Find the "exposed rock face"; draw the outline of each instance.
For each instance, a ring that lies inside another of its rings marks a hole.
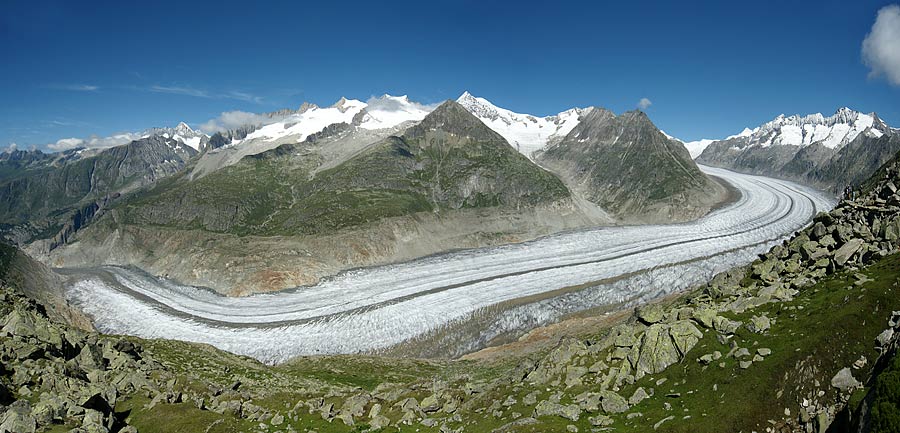
[[[841,370],[832,378],[831,383],[832,386],[842,391],[847,391],[857,387],[861,385],[860,382],[853,377],[852,372],[850,368],[845,368]]]
[[[689,321],[683,320],[668,324],[655,324],[646,329],[639,343],[633,347],[628,356],[636,378],[642,377],[646,374],[653,374],[663,371],[669,366],[682,360],[687,352],[702,338],[702,333]]]
[[[197,152],[191,148],[161,136],[151,136],[123,146],[114,147],[85,158],[55,159],[52,163],[42,164],[17,172],[15,177],[0,180],[0,219],[10,226],[21,226],[16,240],[26,242],[36,238],[45,238],[63,231],[66,237],[85,224],[94,216],[95,211],[84,211],[85,207],[114,195],[154,183],[179,171]]]
[[[580,122],[564,139],[538,153],[537,162],[565,178],[569,185],[578,185],[578,192],[612,214],[625,220],[654,222],[692,219],[702,215],[726,197],[725,189],[700,171],[680,142],[670,139],[657,129],[643,112],[629,112],[617,117],[608,110],[596,108],[587,113]]]

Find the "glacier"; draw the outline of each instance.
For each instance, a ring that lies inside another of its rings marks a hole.
[[[459,354],[485,347],[495,337],[547,324],[579,311],[609,305],[632,305],[704,282],[715,273],[754,260],[757,255],[808,224],[816,213],[830,209],[836,202],[824,193],[787,181],[701,166],[702,171],[725,180],[740,192],[740,199],[689,224],[605,227],[562,233],[523,243],[448,253],[398,264],[349,271],[316,284],[276,293],[239,297],[223,297],[207,289],[185,286],[129,268],[106,267],[72,272],[66,289],[68,299],[92,318],[97,329],[106,333],[173,339],[204,343],[268,363],[278,363],[302,355],[378,352],[408,341],[425,338],[489,313],[489,320],[472,337],[453,342],[447,353]]]

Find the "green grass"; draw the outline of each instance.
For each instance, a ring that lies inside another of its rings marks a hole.
[[[624,414],[614,415],[616,432],[645,432],[666,416],[676,417],[657,428],[659,432],[765,431],[769,420],[783,420],[786,407],[797,417],[798,402],[821,389],[826,394],[818,401],[833,401],[837,396],[829,381],[839,369],[849,366],[862,355],[871,361],[863,370],[854,370],[854,376],[864,383],[877,356],[872,339],[883,330],[891,311],[900,309],[900,255],[890,256],[860,272],[873,280],[857,286],[854,272],[841,272],[801,291],[793,301],[768,304],[742,314],[720,314],[747,324],[751,316],[764,314],[774,321],[771,329],[761,336],[741,327],[734,338],[740,347],[772,349],[772,354],[743,371],[734,358],[723,358],[705,367],[695,359],[716,349],[725,355],[731,348],[718,342],[713,331],[707,331],[683,362],[672,366],[662,373],[648,376],[618,391],[627,399],[639,385],[655,395],[630,409],[628,413],[640,412],[642,416],[628,420]],[[224,387],[239,379],[259,396],[253,403],[285,415],[297,402],[334,388],[349,393],[375,389],[380,383],[426,384],[434,380],[445,381],[458,391],[473,381],[487,381],[495,384],[481,393],[466,396],[462,413],[464,423],[450,423],[451,427],[465,426],[465,431],[489,431],[513,421],[512,412],[529,417],[534,407],[522,404],[525,394],[539,390],[538,402],[564,389],[564,405],[582,391],[598,391],[598,385],[536,387],[506,379],[520,360],[511,358],[498,363],[450,361],[444,362],[352,356],[305,357],[276,367],[267,367],[251,359],[227,354],[207,346],[161,340],[143,341],[145,349],[183,379],[179,381],[183,390],[189,389],[204,380]],[[160,425],[176,426],[184,431],[202,431],[218,419],[224,419],[210,431],[246,431],[259,424],[199,410],[189,404],[161,405],[149,411],[142,409],[146,399],[138,397],[116,409],[129,412],[133,423],[143,432],[163,431]],[[592,431],[587,418],[595,414],[583,413],[578,422],[552,416],[539,418],[539,424],[516,427],[515,432],[562,432],[572,423],[582,431]],[[300,408],[300,420],[287,422],[296,430],[314,429],[320,432],[343,432],[355,430],[336,419],[330,423]],[[900,361],[895,361],[894,368],[877,383],[887,400],[896,402],[896,379]],[[511,395],[518,401],[497,418],[485,409]],[[425,388],[404,393],[420,400],[431,392]],[[582,360],[585,365],[606,357],[606,351]],[[418,424],[400,431],[434,431]],[[691,294],[674,302],[690,305]],[[393,420],[400,416],[394,409],[385,408]],[[583,338],[594,339],[606,331],[599,330]],[[894,411],[881,417],[892,423]],[[855,394],[853,402],[858,402],[865,391]],[[671,393],[680,393],[680,398],[665,397]],[[667,380],[661,385],[654,384],[660,377]]]
[[[874,280],[858,287],[851,272],[839,274],[804,290],[792,302],[768,304],[743,314],[728,316],[746,324],[751,316],[765,314],[776,323],[765,335],[751,333],[744,326],[737,332],[736,339],[741,347],[772,349],[772,354],[746,370],[739,369],[737,360],[724,358],[705,367],[695,360],[700,356],[718,349],[724,356],[731,348],[717,343],[714,332],[709,331],[681,364],[674,365],[661,374],[644,379],[622,391],[621,395],[628,397],[638,387],[655,388],[656,396],[634,407],[645,416],[629,421],[617,420],[617,431],[645,431],[658,421],[670,415],[677,417],[659,427],[659,432],[707,432],[765,430],[768,420],[784,419],[784,408],[790,408],[794,417],[799,409],[797,402],[818,390],[827,392],[821,400],[833,400],[837,391],[830,387],[830,380],[840,369],[852,365],[861,355],[872,361],[877,357],[873,342],[874,337],[884,329],[891,310],[900,309],[900,289],[896,286],[900,272],[900,256],[894,255],[862,272]],[[870,366],[854,373],[858,380],[864,380]],[[666,383],[657,387],[652,381],[661,377],[667,378]],[[681,393],[681,398],[667,398],[664,394]],[[672,411],[664,410],[664,401],[672,405]],[[725,368],[718,367],[718,362],[725,362]],[[818,379],[820,387],[813,385]]]
[[[871,410],[871,433],[887,433],[900,431],[900,357],[895,353],[888,366],[876,379],[872,395]]]
[[[434,131],[437,136],[412,139],[392,137],[335,167],[312,174],[318,163],[317,155],[299,157],[291,153],[262,158],[245,158],[237,164],[223,168],[198,179],[190,180],[185,173],[162,180],[152,189],[134,195],[116,207],[121,221],[126,224],[181,229],[195,229],[239,235],[279,236],[325,234],[394,217],[462,208],[532,205],[565,197],[569,194],[562,182],[552,174],[536,166],[514,150],[498,143],[484,143],[463,137],[447,136]]]

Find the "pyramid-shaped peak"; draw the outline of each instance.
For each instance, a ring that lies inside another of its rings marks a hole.
[[[175,128],[175,132],[181,134],[193,134],[194,130],[188,125],[184,122],[183,121],[178,123],[178,124]]]
[[[423,135],[429,131],[439,130],[453,134],[472,138],[478,140],[492,141],[497,140],[505,142],[504,138],[487,126],[478,118],[457,102],[452,100],[447,100],[432,111],[417,125],[409,129],[405,135],[416,137]]]

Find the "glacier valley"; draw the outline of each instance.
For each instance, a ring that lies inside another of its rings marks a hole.
[[[535,327],[552,323],[579,311],[606,306],[630,306],[702,283],[718,272],[752,261],[756,256],[803,227],[819,212],[829,210],[836,202],[824,193],[787,181],[700,166],[705,173],[728,181],[741,195],[736,201],[694,222],[672,225],[606,227],[563,233],[520,244],[447,253],[398,264],[345,272],[317,284],[274,293],[240,297],[224,297],[204,288],[188,287],[132,269],[115,267],[68,270],[67,298],[93,318],[95,326],[104,333],[200,342],[269,363],[278,363],[300,355],[380,352],[412,340],[426,339],[444,347],[438,352],[452,357],[483,348],[500,336],[519,335]],[[477,317],[481,318],[466,338],[435,338],[440,331],[470,323]]]

